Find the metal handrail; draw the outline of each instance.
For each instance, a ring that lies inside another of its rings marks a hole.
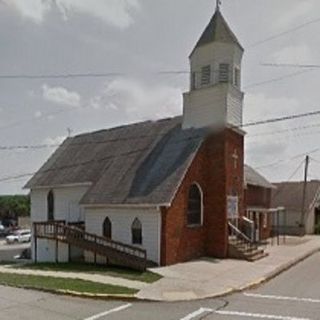
[[[244,216],[243,215],[242,220],[248,223],[249,224],[254,225],[254,221],[253,221],[250,219]]]
[[[230,228],[234,231],[236,236],[247,242],[251,244],[253,243],[253,241],[243,233],[235,226],[230,222],[228,224]]]

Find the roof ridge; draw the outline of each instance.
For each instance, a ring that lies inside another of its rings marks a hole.
[[[176,119],[183,117],[181,116],[173,116],[171,117],[164,118],[153,120],[146,120],[120,125],[117,126],[104,129],[102,129],[94,131],[90,131],[79,134],[70,138],[70,139],[79,138],[89,135],[94,134],[105,133],[121,129],[126,128],[137,126],[145,124],[159,123]]]

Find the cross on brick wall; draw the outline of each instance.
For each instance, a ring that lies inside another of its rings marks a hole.
[[[232,157],[234,161],[234,169],[237,169],[238,165],[238,162],[239,158],[237,150],[235,149],[233,154]]]

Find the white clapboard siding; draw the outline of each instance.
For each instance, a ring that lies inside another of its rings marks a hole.
[[[32,222],[40,222],[47,221],[47,196],[49,191],[53,189],[54,195],[54,214],[55,220],[65,220],[69,222],[76,222],[84,220],[84,213],[82,209],[79,204],[81,199],[87,190],[89,186],[74,186],[72,187],[59,187],[51,189],[35,189],[31,190],[31,218]]]
[[[139,209],[135,208],[85,208],[86,226],[86,230],[87,232],[103,236],[103,226],[104,220],[108,217],[112,224],[112,239],[127,244],[132,244],[131,231],[131,225],[135,218],[138,218],[142,224],[143,245],[141,247],[147,250],[148,259],[159,264],[160,262],[160,252],[161,230],[161,214],[159,210],[155,208],[143,208]],[[90,260],[92,259],[91,255],[89,254],[85,257]]]
[[[88,188],[88,186],[74,186],[72,187],[60,187],[49,189],[50,188],[33,189],[30,194],[31,200],[31,223],[47,221],[48,217],[47,210],[47,196],[49,191],[53,190],[54,194],[55,220],[64,220],[68,222],[73,222],[84,221],[84,210],[80,207],[79,202]],[[37,248],[37,262],[55,262],[56,256],[56,245],[55,241],[43,239],[38,239]],[[69,257],[68,245],[59,242],[58,255],[59,262],[67,262]],[[32,239],[32,258],[35,259],[35,246],[34,239]]]

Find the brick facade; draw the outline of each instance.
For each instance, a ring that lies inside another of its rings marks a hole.
[[[244,214],[243,157],[243,135],[230,129],[225,129],[223,132],[211,135],[202,146],[192,163],[187,173],[176,194],[171,206],[167,208],[162,208],[161,262],[162,265],[168,265],[189,260],[203,256],[209,256],[221,258],[227,257],[228,243],[227,208],[227,195],[239,195],[239,206],[240,214]],[[195,181],[201,186],[203,193],[203,203],[204,207],[203,216],[203,222],[202,226],[196,227],[188,227],[187,222],[187,212],[189,189]]]

